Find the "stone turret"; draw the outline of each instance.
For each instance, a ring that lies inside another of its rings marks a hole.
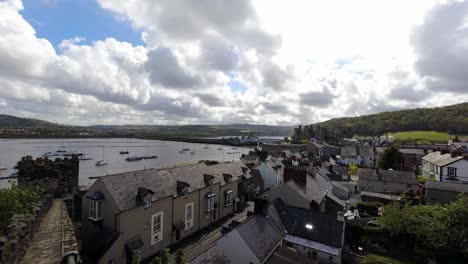
[[[78,186],[79,172],[79,160],[77,156],[73,156],[68,158],[51,160],[47,158],[40,158],[34,159],[30,156],[26,156],[19,161],[17,166],[18,170],[18,184],[30,184],[42,187],[47,192],[54,195],[56,197],[60,197],[74,193]]]

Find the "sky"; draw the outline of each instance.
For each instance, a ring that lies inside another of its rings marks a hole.
[[[468,2],[444,0],[406,1],[361,0],[357,1],[319,0],[269,0],[158,0],[0,0],[0,113],[35,118],[72,125],[115,124],[157,125],[174,124],[220,124],[241,123],[283,125],[310,124],[336,117],[361,115],[408,108],[444,106],[468,101]]]

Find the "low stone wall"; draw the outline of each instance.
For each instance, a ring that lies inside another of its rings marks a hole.
[[[18,263],[24,254],[29,244],[33,237],[35,230],[39,227],[41,220],[48,211],[52,202],[52,195],[49,194],[44,196],[41,200],[35,203],[31,214],[17,214],[13,216],[9,225],[6,235],[0,238],[0,264],[7,264]]]

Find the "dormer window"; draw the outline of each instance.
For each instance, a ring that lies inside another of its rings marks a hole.
[[[98,221],[102,220],[103,214],[103,204],[104,196],[102,192],[97,191],[87,197],[89,200],[89,205],[88,218],[93,221]]]
[[[145,209],[151,207],[151,196],[148,196],[144,198],[144,207]]]
[[[143,206],[145,209],[151,207],[152,197],[152,195],[155,193],[151,190],[146,188],[140,187],[139,187],[137,191],[136,201],[136,205],[139,206],[143,205]]]

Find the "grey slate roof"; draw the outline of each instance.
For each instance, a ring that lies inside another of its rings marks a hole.
[[[369,156],[373,157],[374,156],[373,149],[374,148],[368,147],[360,147],[359,150],[359,155],[362,156]]]
[[[232,181],[236,180],[243,174],[242,167],[247,167],[240,161],[236,162],[215,164],[216,165],[207,165],[203,163],[161,170],[155,169],[150,169],[124,173],[100,177],[100,179],[106,187],[116,203],[119,209],[123,211],[130,209],[136,206],[136,199],[139,187],[143,187],[153,192],[152,197],[153,201],[172,196],[177,196],[177,181],[189,183],[188,192],[191,192],[206,187],[203,175],[211,175],[214,177],[213,184],[217,183],[226,184],[224,174],[232,175]]]
[[[274,250],[283,237],[283,233],[281,229],[274,224],[273,222],[261,215],[255,215],[249,219],[237,229],[238,232],[261,263],[265,260],[270,253]]]
[[[430,153],[422,158],[424,160],[436,165],[440,167],[444,166],[459,160],[463,159],[463,156],[451,157],[451,154],[443,154],[442,156],[441,152],[437,151],[435,152]]]
[[[412,184],[419,184],[418,180],[413,173],[409,172],[401,171],[385,170],[381,170],[377,171],[373,169],[359,168],[359,180],[363,180],[380,181],[397,183]]]
[[[337,220],[337,216],[335,215],[322,213],[311,210],[278,204],[275,204],[278,214],[281,219],[282,223],[288,234],[289,234],[336,247],[341,248],[343,229],[343,222]],[[312,230],[306,229],[306,224],[310,224],[314,227]]]
[[[400,149],[399,152],[405,154],[409,154],[424,155],[424,150],[422,149]]]
[[[247,155],[243,154],[241,158],[242,159],[249,161],[254,161],[260,158],[259,157],[258,155],[254,155],[248,154]]]
[[[216,245],[215,245],[199,256],[190,262],[192,264],[228,264],[232,263],[230,259],[226,256],[224,254],[222,250]]]
[[[418,186],[419,182],[414,174],[410,172],[401,171],[385,170],[379,170],[380,175],[382,180],[386,182],[394,182],[399,183],[414,184]]]
[[[425,187],[428,189],[432,189],[439,190],[454,192],[461,193],[468,193],[468,184],[456,183],[451,182],[431,181],[426,181]]]
[[[341,156],[356,156],[357,154],[357,152],[356,147],[352,146],[348,146],[346,147],[342,147],[341,150]]]
[[[348,170],[347,166],[343,166],[335,165],[337,166],[333,166],[333,170],[339,175],[344,176],[348,176]]]

